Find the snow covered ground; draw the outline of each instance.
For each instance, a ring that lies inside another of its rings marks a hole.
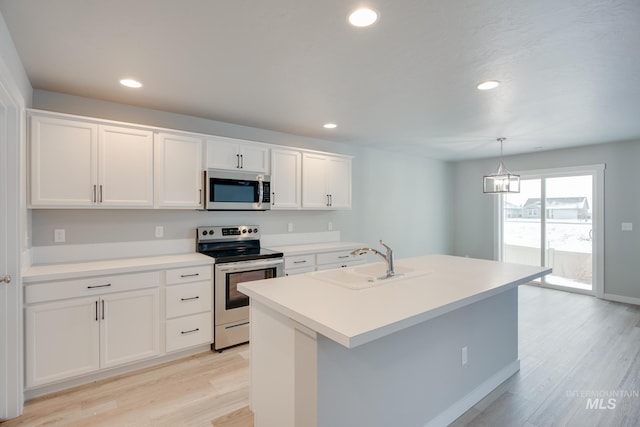
[[[579,220],[547,220],[547,247],[561,251],[587,253],[592,253],[592,241],[591,234],[592,226],[591,222],[586,222]],[[510,218],[505,221],[504,226],[504,238],[505,244],[540,248],[540,224],[539,220],[524,219],[516,218]]]

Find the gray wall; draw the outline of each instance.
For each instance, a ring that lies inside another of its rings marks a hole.
[[[505,157],[505,163],[511,171],[543,169],[606,163],[604,199],[605,210],[604,273],[604,293],[640,299],[640,264],[637,259],[640,252],[640,240],[637,235],[640,230],[640,169],[638,165],[640,158],[640,141],[612,143],[571,149],[550,151],[509,157]],[[493,241],[495,232],[493,218],[494,196],[482,194],[482,177],[497,167],[498,159],[459,162],[454,164],[454,212],[453,253],[457,255],[467,255],[478,258],[492,259],[494,251]],[[634,222],[634,232],[621,232],[621,222]]]
[[[349,211],[282,211],[260,212],[211,212],[168,210],[32,210],[32,246],[53,246],[53,228],[66,228],[66,244],[153,240],[155,225],[164,225],[167,239],[193,237],[195,227],[202,225],[248,223],[258,223],[266,234],[287,233],[287,223],[293,223],[295,232],[327,231],[329,221],[333,222],[333,230],[341,230],[342,240],[361,241],[374,246],[381,237],[394,248],[399,258],[429,253],[449,253],[451,249],[451,198],[444,184],[452,181],[452,167],[450,163],[397,153],[308,138],[175,114],[40,90],[35,90],[33,98],[33,108],[87,116],[252,140],[350,155],[354,156],[353,165],[353,209]]]

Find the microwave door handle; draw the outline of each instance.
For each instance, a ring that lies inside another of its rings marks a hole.
[[[264,197],[264,184],[262,180],[260,180],[259,183],[258,205],[260,207],[261,207]]]

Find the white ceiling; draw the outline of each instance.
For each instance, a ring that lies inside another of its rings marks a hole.
[[[450,160],[487,157],[499,154],[498,136],[507,137],[504,155],[588,144],[640,139],[640,0],[372,0],[367,3],[381,13],[377,24],[366,29],[348,26],[347,14],[363,2],[351,0],[0,0],[0,8],[33,87],[351,144],[373,145]],[[145,84],[141,90],[126,89],[117,83],[123,77],[137,78]],[[491,78],[503,83],[494,91],[478,91],[475,84]],[[325,122],[337,122],[336,130],[322,129]]]

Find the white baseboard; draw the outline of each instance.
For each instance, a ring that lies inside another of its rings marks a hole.
[[[612,301],[625,303],[629,304],[640,305],[640,298],[629,297],[625,296],[621,296],[613,294],[609,294],[605,293],[603,297],[603,299]]]
[[[25,400],[30,400],[34,398],[86,384],[123,374],[159,365],[193,355],[205,352],[211,352],[210,343],[185,350],[142,361],[136,362],[126,365],[109,369],[67,380],[65,380],[55,383],[26,390],[25,393]]]
[[[195,252],[196,246],[195,239],[178,239],[174,240],[158,240],[88,244],[43,246],[36,246],[31,248],[31,260],[33,264],[67,263],[93,261],[121,258],[130,258],[179,254]]]
[[[516,360],[485,381],[473,390],[426,424],[425,427],[438,427],[445,426],[450,424],[462,415],[514,374],[520,370],[520,361]]]

